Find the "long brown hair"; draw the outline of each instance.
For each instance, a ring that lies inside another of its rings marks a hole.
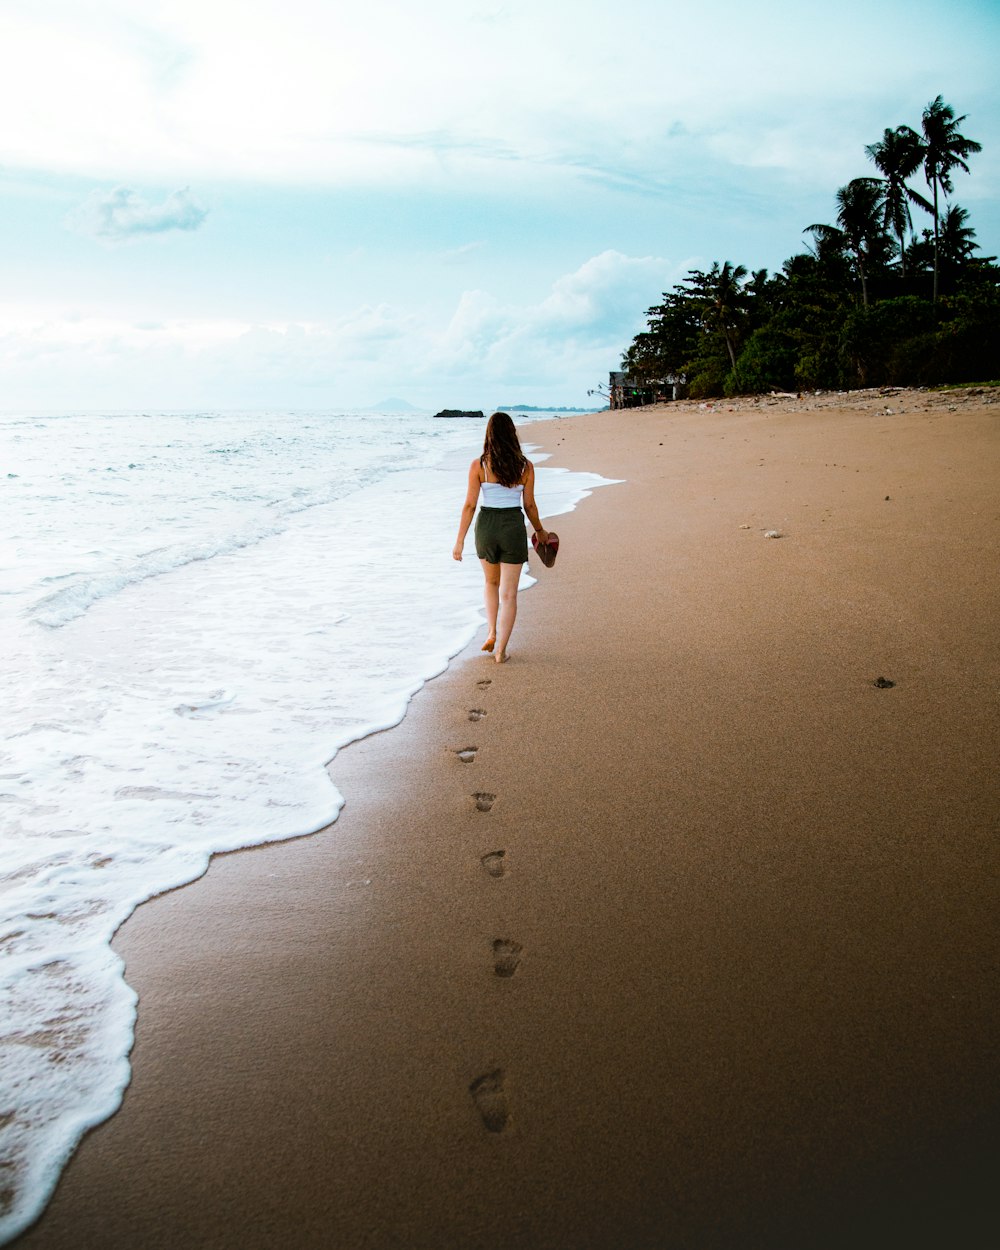
[[[512,418],[505,412],[494,412],[489,419],[486,430],[483,453],[480,459],[482,464],[490,470],[501,485],[513,488],[519,484],[526,468],[527,461],[522,451]]]

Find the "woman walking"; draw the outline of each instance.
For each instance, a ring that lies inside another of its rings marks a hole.
[[[522,565],[528,558],[528,546],[523,517],[526,513],[540,544],[548,541],[548,533],[541,525],[534,496],[534,467],[522,452],[514,423],[508,413],[496,412],[488,420],[482,456],[470,464],[467,495],[462,510],[457,540],[453,552],[454,559],[461,562],[465,539],[471,524],[480,494],[482,502],[475,530],[476,551],[483,567],[485,582],[484,595],[488,632],[482,651],[494,653],[495,663],[504,663],[507,658],[507,646],[517,615],[517,594]]]

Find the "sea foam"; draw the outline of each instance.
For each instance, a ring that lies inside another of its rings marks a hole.
[[[398,722],[414,692],[468,642],[481,620],[479,563],[450,559],[468,461],[477,450],[482,426],[436,422],[421,416],[244,413],[0,419],[7,461],[2,485],[9,534],[0,549],[0,611],[5,643],[0,662],[0,1153],[4,1168],[0,1245],[36,1219],[83,1132],[116,1111],[126,1084],[137,1002],[109,941],[140,901],[199,877],[215,852],[316,832],[335,819],[342,802],[324,767],[343,744]],[[540,466],[536,489],[544,516],[566,512],[605,478]]]

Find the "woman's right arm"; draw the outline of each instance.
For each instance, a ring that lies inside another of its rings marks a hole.
[[[480,472],[481,468],[479,460],[474,460],[470,466],[468,477],[467,495],[461,513],[458,535],[453,552],[453,558],[457,561],[461,561],[465,539],[473,519],[480,489]]]
[[[540,544],[548,541],[548,534],[541,524],[534,494],[534,467],[529,460],[523,485],[522,504]]]

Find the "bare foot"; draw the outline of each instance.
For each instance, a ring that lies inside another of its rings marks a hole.
[[[484,652],[493,652],[496,640],[495,635],[487,638],[481,649]]]
[[[500,664],[507,662],[509,657],[506,651],[500,651],[494,657],[495,663]]]

